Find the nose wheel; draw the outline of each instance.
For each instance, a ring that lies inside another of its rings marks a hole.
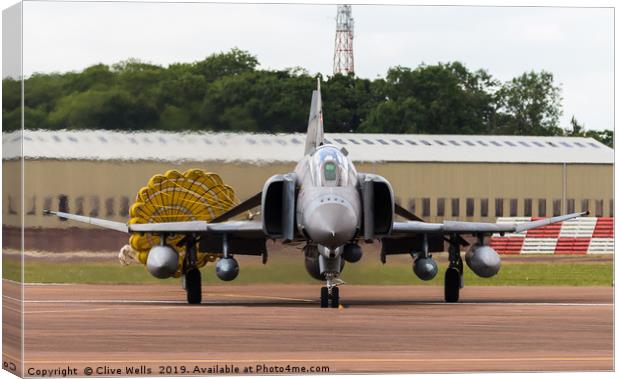
[[[338,308],[340,304],[339,301],[339,287],[331,287],[331,289],[326,286],[321,288],[321,299],[320,303],[322,308],[327,308],[329,307],[334,308]]]
[[[327,308],[329,307],[334,308],[338,308],[340,304],[339,301],[339,290],[338,285],[344,284],[344,282],[336,277],[334,273],[326,273],[326,283],[327,285],[321,288],[321,308]]]

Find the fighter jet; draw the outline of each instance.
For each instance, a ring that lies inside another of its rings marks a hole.
[[[47,211],[62,218],[90,224],[124,233],[149,233],[160,236],[161,244],[151,248],[147,260],[147,270],[156,278],[169,278],[177,271],[179,258],[177,251],[167,244],[167,238],[176,235],[183,235],[182,246],[185,251],[182,268],[184,286],[189,304],[196,304],[202,301],[201,275],[196,263],[198,252],[217,253],[220,257],[216,264],[216,274],[221,280],[230,281],[238,277],[239,265],[233,255],[259,255],[267,262],[266,240],[279,240],[284,244],[303,244],[305,268],[312,277],[325,283],[320,292],[320,304],[321,308],[338,307],[340,303],[339,285],[344,283],[340,278],[344,264],[358,262],[362,256],[361,242],[381,241],[380,259],[384,264],[389,254],[410,254],[413,259],[413,271],[421,280],[431,280],[437,275],[438,267],[431,254],[448,251],[449,265],[445,273],[444,296],[446,302],[457,302],[463,283],[463,265],[461,247],[470,245],[462,235],[473,235],[476,241],[465,255],[466,264],[478,276],[491,277],[498,273],[500,266],[500,256],[487,244],[486,237],[494,233],[510,233],[521,232],[585,215],[587,211],[524,223],[497,223],[446,221],[439,223],[427,223],[395,203],[393,190],[388,180],[378,175],[358,172],[346,150],[327,143],[324,138],[321,92],[319,80],[313,92],[304,155],[292,172],[273,176],[266,181],[262,191],[211,221],[198,221],[131,224],[54,211]],[[259,206],[262,221],[230,221],[230,219]],[[396,215],[403,217],[406,221],[396,221]]]

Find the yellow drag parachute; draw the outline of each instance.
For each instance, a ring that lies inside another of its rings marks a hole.
[[[209,221],[236,205],[234,190],[223,183],[219,175],[196,169],[190,169],[182,174],[175,170],[171,170],[162,175],[155,175],[149,180],[148,185],[139,190],[135,202],[130,209],[130,224],[190,221]],[[146,264],[148,254],[152,246],[159,244],[159,236],[148,233],[133,233],[130,237],[129,242],[134,258],[143,264]],[[175,277],[180,277],[186,248],[175,246],[184,236],[180,235],[171,235],[166,238],[166,243],[177,250],[179,254],[179,263]],[[216,260],[217,254],[205,253],[199,253],[197,265],[202,268],[208,261]]]

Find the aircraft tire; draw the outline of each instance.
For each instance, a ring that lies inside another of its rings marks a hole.
[[[444,292],[445,302],[452,303],[458,302],[459,298],[459,294],[461,282],[460,274],[457,268],[448,268],[446,271],[444,285]]]
[[[329,303],[329,299],[328,288],[326,287],[322,287],[321,290],[321,297],[320,304],[321,308],[328,308]]]
[[[201,280],[201,274],[199,268],[192,268],[186,272],[185,277],[185,284],[187,296],[187,302],[190,304],[200,304],[202,299]]]
[[[339,302],[339,289],[338,287],[334,287],[332,288],[331,303],[331,308],[338,308],[340,303]]]

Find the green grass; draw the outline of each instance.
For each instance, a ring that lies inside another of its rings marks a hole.
[[[613,278],[613,265],[612,261],[592,262],[523,262],[504,262],[497,277],[487,279],[476,277],[469,269],[465,267],[465,281],[467,285],[515,285],[519,286],[534,285],[589,286],[611,286]],[[159,280],[150,276],[142,265],[121,266],[113,262],[55,262],[35,260],[26,263],[25,278],[26,282],[48,283],[60,283],[159,284],[176,283],[177,279]],[[420,281],[412,272],[410,262],[402,260],[383,265],[378,262],[363,261],[357,264],[347,264],[341,277],[347,282],[353,284],[367,284],[390,285],[404,284],[427,285],[442,285],[446,263],[439,261],[440,272],[434,280],[427,282]],[[305,271],[301,257],[297,259],[274,260],[265,265],[249,260],[242,261],[240,274],[233,284],[272,283],[316,283]],[[14,280],[19,279],[19,263],[10,259],[3,259],[3,277]],[[202,269],[204,283],[223,283],[215,276],[213,263]]]
[[[2,262],[2,278],[17,281],[21,281],[21,276],[20,263],[17,259],[4,256]]]

